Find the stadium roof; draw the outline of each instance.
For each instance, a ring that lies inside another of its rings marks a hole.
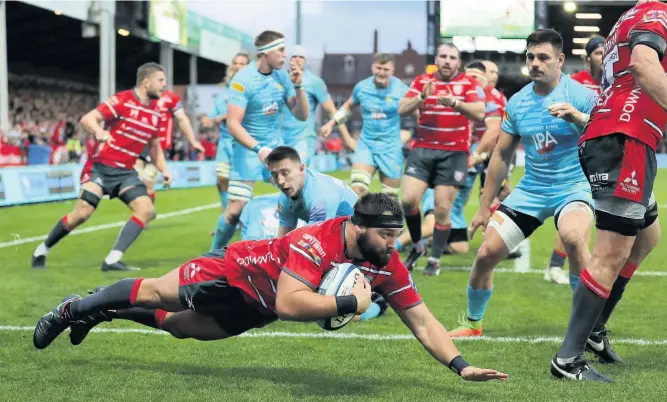
[[[16,1],[11,1],[6,4],[7,14],[7,47],[9,72],[15,75],[27,74],[61,78],[97,86],[99,79],[99,37],[87,38],[82,37],[82,22],[53,12]],[[116,75],[118,89],[129,87],[134,84],[137,67],[146,62],[152,61],[159,62],[159,43],[153,42],[131,35],[127,37],[116,35]],[[219,83],[224,76],[226,66],[198,57],[198,83]],[[174,85],[189,84],[189,54],[174,49]]]

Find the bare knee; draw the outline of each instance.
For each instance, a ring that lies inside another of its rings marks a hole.
[[[242,201],[238,200],[230,200],[228,206],[224,212],[225,219],[227,223],[232,224],[238,222],[239,218],[244,207],[246,203]]]
[[[449,245],[449,249],[452,255],[453,254],[464,254],[468,253],[469,249],[469,243],[467,242],[456,242],[454,243],[450,243]]]
[[[571,250],[575,250],[579,251],[585,247],[584,235],[581,231],[574,228],[563,228],[558,231],[561,240],[566,249]]]
[[[70,230],[84,223],[91,217],[95,210],[95,208],[88,203],[82,202],[75,209],[68,217],[68,225]]]
[[[477,253],[476,262],[486,267],[493,267],[499,260],[503,258],[503,254],[506,248],[504,245],[500,246],[491,244],[487,242],[483,242]]]
[[[436,205],[434,211],[435,220],[437,223],[444,224],[449,223],[450,219],[451,206],[449,205]]]
[[[141,221],[145,223],[152,219],[154,212],[154,207],[152,201],[147,197],[140,197],[132,202],[132,210],[134,215],[138,217]]]

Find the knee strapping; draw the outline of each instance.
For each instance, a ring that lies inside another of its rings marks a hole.
[[[350,183],[351,187],[358,187],[364,189],[366,192],[369,188],[373,177],[366,172],[361,170],[351,170]]]
[[[130,203],[136,199],[142,196],[149,196],[145,185],[137,185],[120,194],[118,198],[124,203],[129,206]]]
[[[515,249],[525,238],[524,234],[520,227],[507,215],[501,211],[496,211],[489,221],[488,225],[494,228],[503,240],[509,251]]]
[[[231,181],[228,188],[229,200],[238,200],[248,202],[252,197],[252,187],[242,182],[238,181]]]
[[[93,193],[87,190],[83,190],[80,196],[80,199],[84,201],[90,205],[95,209],[98,205],[100,201],[100,197]]]
[[[221,162],[216,165],[216,173],[217,177],[228,178],[229,178],[231,168],[229,163],[227,163]]]
[[[400,188],[396,187],[392,187],[385,184],[382,184],[381,188],[381,192],[391,196],[397,199],[398,199]]]

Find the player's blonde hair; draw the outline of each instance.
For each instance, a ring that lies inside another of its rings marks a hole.
[[[161,72],[165,72],[165,68],[161,65],[153,62],[149,62],[144,64],[139,67],[137,71],[136,84],[139,85],[144,81],[142,80],[149,78],[153,73],[161,71]]]
[[[394,57],[392,54],[386,53],[376,53],[373,58],[373,62],[376,64],[385,64],[390,62],[394,62]]]

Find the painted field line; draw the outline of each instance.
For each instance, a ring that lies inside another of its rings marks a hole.
[[[493,272],[496,273],[503,273],[526,274],[544,274],[544,269],[536,269],[530,268],[522,271],[518,271],[514,268],[495,268]],[[449,271],[466,272],[470,272],[472,268],[469,266],[448,266],[443,264],[441,267],[441,274],[445,274]],[[637,270],[633,275],[635,276],[667,277],[667,272],[663,271],[647,271]],[[422,266],[416,266],[414,271],[423,271],[424,267]]]
[[[298,338],[321,339],[336,339],[383,340],[401,341],[410,340],[415,340],[414,336],[406,334],[395,334],[391,335],[375,334],[342,333],[334,332],[297,332],[275,331],[252,331],[241,335],[239,337],[254,338]],[[562,338],[558,337],[484,337],[455,338],[454,341],[473,342],[508,343],[521,343],[540,344],[544,343],[553,344],[562,342]],[[133,334],[156,335],[164,336],[169,334],[163,331],[134,328],[95,328],[90,332],[120,334]],[[667,340],[652,340],[633,338],[612,338],[611,342],[614,344],[621,344],[647,346],[652,346],[667,345]],[[33,332],[35,327],[27,326],[22,326],[0,325],[0,332]]]
[[[157,215],[156,219],[158,220],[171,218],[179,216],[187,215],[202,211],[221,207],[219,202],[204,205],[165,213]],[[110,223],[76,229],[68,236],[83,234],[114,228],[121,227],[127,223],[127,220]],[[24,238],[18,238],[12,241],[0,243],[0,248],[4,248],[21,245],[27,243],[43,241],[47,237],[46,233],[45,235],[36,236]]]

